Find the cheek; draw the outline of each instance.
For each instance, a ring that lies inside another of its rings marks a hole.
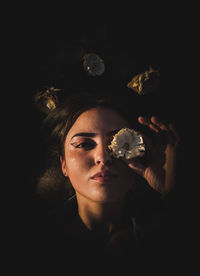
[[[67,152],[66,153],[65,157],[66,163],[66,167],[67,173],[72,182],[77,179],[77,180],[83,177],[84,174],[82,173],[87,173],[91,166],[91,163],[90,158],[82,154],[78,153],[70,152],[71,151]]]

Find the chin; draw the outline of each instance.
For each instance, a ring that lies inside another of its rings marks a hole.
[[[96,194],[91,197],[92,200],[100,203],[117,202],[119,202],[123,200],[125,196],[125,193],[123,196],[123,193],[117,193],[112,191],[112,192],[108,193],[110,192],[104,193],[100,193]]]

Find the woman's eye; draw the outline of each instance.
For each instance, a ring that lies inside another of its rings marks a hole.
[[[92,142],[83,142],[78,144],[74,147],[77,148],[82,148],[86,150],[88,150],[94,148],[95,144]]]

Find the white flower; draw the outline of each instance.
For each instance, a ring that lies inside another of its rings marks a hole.
[[[142,135],[140,134],[136,131],[132,129],[126,128],[122,128],[119,132],[115,134],[111,143],[108,147],[111,151],[111,155],[112,153],[116,158],[124,157],[127,159],[129,159],[140,156],[143,156],[145,151],[145,146],[144,144]]]

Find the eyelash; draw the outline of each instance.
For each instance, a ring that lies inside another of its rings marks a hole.
[[[77,143],[76,142],[71,144],[77,149],[90,150],[92,149],[97,145],[96,142],[92,141],[87,141],[79,143]],[[108,144],[110,144],[112,139],[113,139],[113,137],[109,137],[108,141],[107,139]]]
[[[87,150],[91,149],[95,147],[96,143],[90,142],[83,142],[81,143],[77,144],[79,145],[75,145],[75,148],[80,148],[81,149],[82,148],[86,150]]]

